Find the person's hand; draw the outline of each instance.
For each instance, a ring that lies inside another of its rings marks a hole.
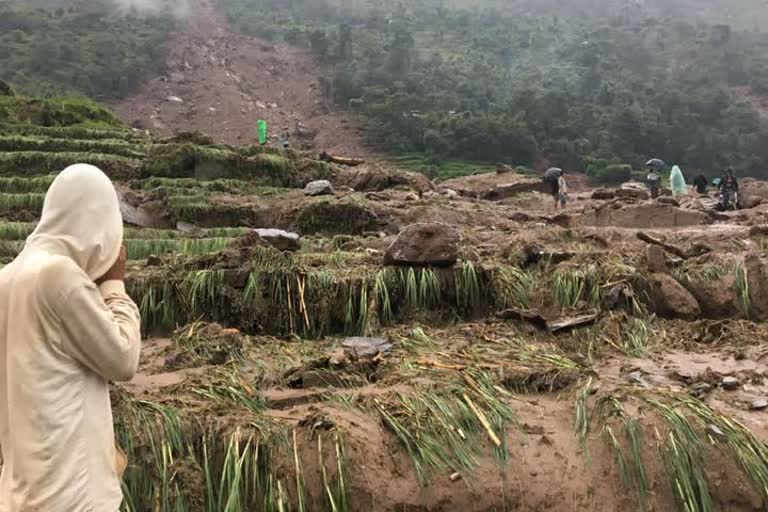
[[[95,281],[99,285],[105,282],[113,280],[124,281],[125,277],[125,273],[127,256],[127,251],[125,245],[122,245],[117,259],[110,269],[100,278]]]

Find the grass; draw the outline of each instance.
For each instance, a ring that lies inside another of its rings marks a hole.
[[[751,306],[749,279],[746,266],[742,263],[737,265],[735,268],[735,282],[738,300],[738,302],[743,314],[748,318],[751,316],[752,304]]]
[[[23,241],[33,232],[36,226],[36,223],[16,222],[0,222],[0,240],[7,241]]]
[[[461,160],[431,161],[424,155],[418,154],[402,154],[400,155],[391,157],[391,160],[398,165],[408,170],[417,171],[432,177],[447,179],[471,175],[477,172],[494,172],[496,168],[495,164],[480,162],[473,162]]]
[[[153,255],[160,255],[171,252],[177,254],[194,255],[207,254],[217,252],[231,245],[233,238],[204,238],[200,239],[129,239],[125,240],[129,260],[141,260]]]
[[[651,329],[646,321],[640,318],[630,318],[622,327],[620,343],[620,347],[623,353],[630,357],[645,358],[648,354],[648,346],[652,333]]]
[[[33,193],[20,193],[16,194],[4,193],[0,193],[0,214],[6,214],[14,212],[25,211],[34,212],[39,214],[42,210],[45,194]]]
[[[115,155],[131,158],[143,158],[146,154],[146,148],[143,144],[117,140],[101,139],[87,140],[22,136],[18,135],[6,136],[0,135],[0,152],[29,151],[54,153],[58,152],[85,153],[91,152],[104,154]]]
[[[9,176],[0,177],[0,193],[45,193],[48,189],[55,178],[53,175],[50,176],[21,177]]]
[[[505,391],[490,384],[490,380],[480,372],[470,373],[466,384],[447,389],[428,388],[412,394],[398,394],[388,404],[375,398],[374,403],[384,425],[398,440],[410,457],[417,476],[422,485],[427,486],[434,472],[443,471],[450,473],[457,472],[467,475],[477,466],[481,445],[474,441],[484,437],[490,440],[498,456],[503,457],[503,439],[506,425],[517,424],[516,416],[504,399]]]
[[[97,166],[112,179],[128,179],[132,177],[139,163],[136,159],[107,154],[84,152],[68,152],[52,153],[36,151],[26,152],[0,152],[0,176],[18,176],[31,177],[58,172],[71,165],[78,163],[85,163]]]
[[[535,282],[531,274],[516,267],[507,266],[494,269],[491,280],[491,288],[493,296],[493,301],[496,307],[501,310],[510,308],[527,309],[530,305],[532,292]]]

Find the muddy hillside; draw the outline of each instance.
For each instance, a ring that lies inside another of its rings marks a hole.
[[[333,153],[351,154],[359,156],[369,154],[361,143],[361,123],[352,116],[333,111],[326,98],[331,70],[321,64],[307,51],[233,33],[224,17],[210,0],[190,0],[189,16],[169,38],[166,74],[151,79],[135,94],[111,105],[117,114],[133,127],[148,130],[157,135],[167,136],[186,131],[197,131],[212,134],[219,143],[250,144],[258,140],[257,122],[262,119],[267,121],[273,143],[284,128],[288,128],[295,146],[306,149],[316,148]]]
[[[397,171],[381,172],[319,160],[316,154],[217,143],[197,133],[159,139],[129,129],[93,130],[75,126],[42,127],[23,112],[38,112],[46,103],[21,101],[19,124],[0,125],[0,264],[10,262],[33,229],[55,172],[76,161],[97,164],[113,178],[122,198],[130,270],[127,285],[142,314],[145,338],[139,375],[130,383],[113,385],[113,406],[119,441],[130,461],[125,480],[125,511],[581,511],[612,512],[620,510],[757,512],[768,507],[768,394],[765,337],[768,333],[768,270],[764,256],[768,234],[768,184],[744,181],[741,210],[721,214],[707,196],[649,198],[643,187],[595,188],[580,178],[567,211],[555,211],[538,178],[503,170],[434,184],[421,175]]]

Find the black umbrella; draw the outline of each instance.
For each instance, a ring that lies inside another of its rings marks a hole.
[[[543,178],[546,181],[557,181],[562,174],[562,169],[553,167],[549,169],[544,173]]]
[[[663,160],[656,158],[649,160],[645,165],[650,168],[654,170],[658,171],[664,168],[665,164]]]

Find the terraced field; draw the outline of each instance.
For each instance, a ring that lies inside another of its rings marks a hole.
[[[46,127],[17,119],[0,127],[0,263],[11,261],[33,230],[53,174],[72,162],[96,163],[113,178],[123,201],[129,263],[128,289],[141,310],[145,336],[140,372],[132,382],[114,385],[112,398],[119,441],[130,459],[124,482],[124,511],[436,511],[440,510],[607,511],[623,510],[764,511],[768,498],[768,427],[760,402],[767,394],[764,343],[768,308],[764,261],[765,216],[761,209],[722,217],[633,197],[594,199],[592,190],[575,193],[573,211],[555,216],[525,176],[508,175],[518,194],[463,197],[405,172],[382,179],[365,170],[343,169],[299,153],[215,144],[198,134],[156,141],[125,129],[94,130],[78,126]],[[647,209],[655,212],[645,234],[672,253],[650,250],[632,227]],[[316,179],[329,179],[337,186],[334,195],[309,197],[300,189]],[[300,242],[257,233],[253,229],[282,229],[300,234]],[[408,241],[413,224],[427,224],[434,236]],[[423,260],[401,257],[416,252]]]

